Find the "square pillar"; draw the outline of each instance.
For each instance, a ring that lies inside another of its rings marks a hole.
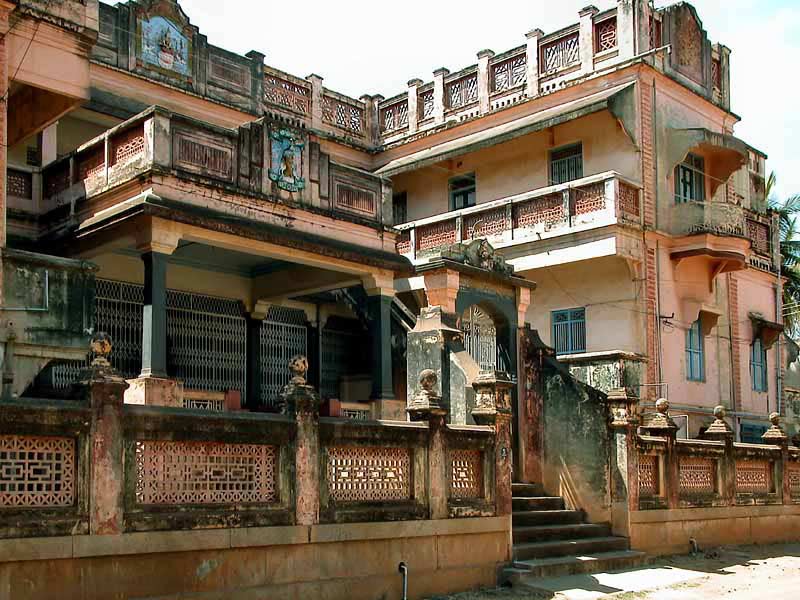
[[[618,0],[617,5],[617,33],[618,55],[619,59],[628,59],[633,57],[636,53],[637,23],[636,23],[634,6],[636,3],[629,0]]]
[[[489,60],[496,54],[491,50],[485,49],[477,53],[478,63],[478,93],[480,114],[485,114],[489,112],[490,108],[490,91],[491,87],[489,67]]]
[[[391,309],[393,297],[393,291],[385,290],[368,290],[367,306],[372,344],[372,390],[371,399],[379,401],[395,399],[392,376],[391,327]]]
[[[311,83],[311,128],[318,130],[323,127],[322,105],[323,95],[323,79],[320,75],[312,74],[305,78]]]
[[[581,64],[581,74],[591,73],[594,69],[593,63],[594,57],[594,16],[600,11],[595,7],[590,5],[582,9],[579,13],[579,48]]]
[[[539,96],[539,40],[544,34],[542,30],[538,28],[526,33],[526,82],[525,93],[528,98]]]
[[[258,410],[261,406],[261,347],[260,338],[261,328],[263,321],[263,315],[256,313],[251,313],[251,316],[247,317],[246,330],[247,373],[246,390],[246,406],[248,410],[253,411]]]
[[[416,78],[408,81],[408,132],[413,133],[417,131],[418,127],[419,116],[418,89],[423,83],[421,79]]]
[[[433,72],[434,78],[433,100],[434,104],[433,113],[434,123],[438,125],[444,122],[444,118],[446,105],[444,79],[451,72],[445,68],[439,68]]]
[[[167,341],[166,318],[166,274],[169,255],[161,252],[149,251],[141,255],[144,263],[144,295],[143,318],[142,347],[142,366],[141,377],[152,377],[167,378]]]

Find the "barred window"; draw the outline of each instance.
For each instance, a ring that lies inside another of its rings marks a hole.
[[[691,325],[686,334],[686,366],[687,380],[694,381],[704,381],[704,340],[699,319]]]
[[[752,385],[753,390],[759,392],[767,392],[767,351],[760,338],[756,338],[753,342],[751,346],[750,368]]]
[[[703,202],[705,198],[704,169],[704,159],[700,156],[689,153],[681,164],[676,166],[674,175],[675,181],[675,203],[683,203],[691,201],[696,202]]]
[[[573,308],[571,309],[552,311],[552,342],[557,354],[566,354],[581,353],[586,351],[586,323],[585,308]]]
[[[476,202],[476,178],[474,173],[470,173],[450,179],[449,184],[450,206],[451,210],[456,210],[469,207],[474,206]]]
[[[583,177],[582,144],[581,142],[551,151],[550,156],[550,185],[560,184],[579,179]]]

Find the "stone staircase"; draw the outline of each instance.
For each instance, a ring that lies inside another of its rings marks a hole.
[[[555,496],[547,496],[540,484],[513,483],[512,487],[513,505],[512,525],[513,533],[513,563],[505,572],[505,578],[513,584],[535,587],[535,579],[583,573],[593,573],[630,568],[644,564],[647,559],[645,553],[630,550],[627,538],[612,535],[609,524],[586,523],[583,510],[566,510],[563,498]]]

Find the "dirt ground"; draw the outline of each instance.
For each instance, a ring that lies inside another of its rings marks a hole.
[[[653,589],[641,589],[641,573],[637,578],[637,570],[630,571],[621,580],[629,579],[632,591],[626,591],[626,586],[612,593],[599,593],[599,597],[617,600],[713,600],[719,599],[734,600],[800,600],[800,544],[785,545],[728,547],[715,549],[693,556],[674,556],[657,560],[649,568],[688,571],[692,578],[658,588],[655,580]],[[564,592],[542,593],[527,590],[503,588],[470,592],[432,599],[439,600],[534,600],[590,597],[592,576],[587,576],[581,589],[574,591],[574,581],[565,582]]]

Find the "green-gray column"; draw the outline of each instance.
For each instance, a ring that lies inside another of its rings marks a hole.
[[[167,339],[166,306],[166,274],[169,255],[157,252],[151,251],[143,254],[142,259],[144,263],[144,295],[142,349],[142,369],[141,376],[167,377]]]
[[[372,340],[372,400],[391,400],[395,398],[392,379],[391,330],[391,316],[392,296],[375,295],[367,297],[367,306],[370,319],[370,332]],[[352,350],[357,353],[357,348]]]

